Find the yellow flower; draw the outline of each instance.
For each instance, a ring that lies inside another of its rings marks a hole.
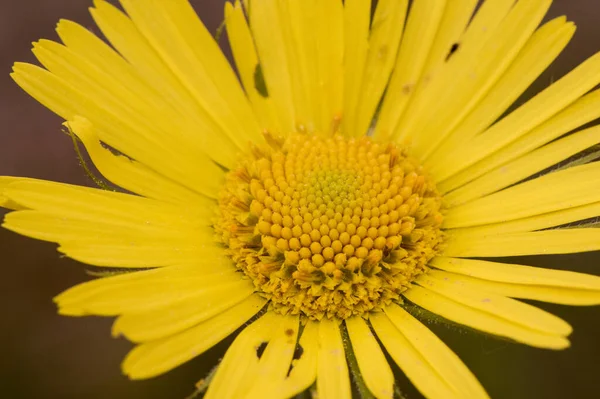
[[[506,116],[505,111],[566,46],[576,28],[562,16],[536,29],[550,6],[551,0],[486,0],[475,13],[477,1],[425,0],[413,2],[409,13],[407,0],[380,0],[371,19],[371,0],[258,0],[226,4],[226,29],[241,82],[186,0],[120,0],[126,13],[101,0],[90,11],[113,48],[73,21],[60,21],[57,31],[64,45],[41,39],[32,50],[45,68],[17,62],[12,77],[23,89],[67,121],[66,126],[82,142],[101,175],[122,189],[111,191],[18,177],[0,177],[0,206],[15,210],[5,217],[4,228],[59,245],[59,251],[79,261],[120,273],[75,286],[55,298],[60,314],[117,316],[112,332],[138,344],[123,362],[123,372],[135,380],[162,374],[199,355],[240,328],[205,393],[208,398],[286,398],[315,385],[320,398],[345,398],[351,395],[350,373],[359,389],[382,399],[394,396],[394,379],[384,349],[426,398],[479,398],[488,396],[474,376],[447,346],[407,311],[422,308],[441,317],[487,333],[540,348],[567,349],[571,326],[557,317],[512,297],[573,305],[600,305],[600,277],[478,259],[600,250],[600,229],[579,222],[600,215],[600,165],[578,156],[600,142],[599,126],[569,133],[600,116],[600,58],[598,54]]]

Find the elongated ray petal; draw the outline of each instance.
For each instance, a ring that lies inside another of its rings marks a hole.
[[[317,360],[319,343],[318,334],[318,322],[308,321],[302,333],[299,343],[302,352],[299,359],[293,361],[293,366],[288,377],[280,383],[278,387],[272,389],[273,391],[281,393],[281,397],[291,397],[307,389],[313,384],[317,377]]]
[[[600,214],[600,202],[596,202],[590,204],[569,208],[534,216],[510,221],[472,227],[453,229],[446,230],[448,234],[457,237],[497,235],[509,233],[534,231],[557,226],[595,217]]]
[[[129,0],[122,0],[121,3],[137,27],[164,62],[187,88],[196,100],[221,128],[223,132],[242,149],[249,141],[261,143],[260,129],[234,73],[215,40],[202,23],[189,3],[184,0],[172,0],[167,2],[156,0],[149,0],[142,3]],[[154,28],[161,25],[160,31]]]
[[[600,142],[600,127],[592,127],[556,141],[496,169],[466,185],[448,194],[444,198],[450,206],[461,204],[497,191],[528,177],[578,153]]]
[[[563,336],[555,334],[548,334],[535,330],[483,311],[460,303],[445,296],[419,286],[415,286],[403,294],[408,299],[412,302],[432,312],[452,321],[492,334],[508,338],[535,347],[551,349],[566,349],[569,345],[569,341]]]
[[[600,228],[574,228],[572,229],[560,229],[521,233],[512,233],[500,235],[482,236],[478,237],[468,236],[450,238],[442,253],[446,256],[461,257],[499,257],[529,255],[574,253],[600,250]]]
[[[428,59],[429,53],[441,23],[446,7],[451,7],[452,2],[433,0],[418,1],[412,5],[394,69],[383,100],[379,117],[377,121],[375,134],[389,137],[409,101],[411,95],[414,91],[420,80]],[[459,1],[453,4],[463,3]]]
[[[157,140],[161,134],[165,146],[186,144],[197,151],[202,158],[208,159],[207,155],[224,165],[230,166],[238,147],[220,131],[218,126],[212,121],[211,117],[200,112],[186,112],[186,108],[175,107],[154,88],[154,84],[144,79],[136,69],[130,65],[104,42],[83,27],[70,21],[63,20],[58,24],[57,31],[67,48],[45,39],[35,44],[33,52],[47,69],[71,83],[84,93],[95,93],[95,100],[101,103],[114,103],[116,109],[121,109],[131,117],[138,117],[140,122],[156,128],[158,133],[151,138]],[[213,148],[215,151],[206,152],[207,147]],[[206,132],[202,135],[197,135],[198,130]]]
[[[435,164],[438,158],[471,140],[498,119],[502,114],[556,58],[569,42],[575,31],[575,24],[567,22],[565,17],[558,17],[542,26],[532,36],[507,70],[490,90],[465,119],[456,126],[441,143],[427,158],[426,162],[431,165]]]
[[[184,208],[154,200],[127,194],[66,184],[26,178],[19,178],[14,181],[3,190],[5,196],[27,208],[41,211],[50,214],[94,222],[109,223],[119,226],[132,226],[139,227],[139,224],[144,224],[148,227],[154,226],[159,227],[178,226],[191,228],[208,224],[205,218],[210,214],[204,209],[196,209]]]
[[[369,48],[370,24],[371,0],[345,0],[344,5],[344,100],[343,106],[344,112],[342,120],[342,133],[346,135],[358,137],[365,132],[359,132],[352,123],[354,111],[356,110],[362,94],[361,89],[363,76]]]
[[[194,203],[208,210],[214,205],[214,201],[191,190],[177,183],[141,164],[122,155],[115,154],[103,146],[92,124],[86,118],[76,117],[75,120],[65,123],[83,143],[95,166],[103,176],[118,186],[146,197],[168,202],[183,204]]]
[[[443,182],[438,183],[438,188],[442,192],[449,192],[477,178],[499,166],[503,165],[567,133],[571,130],[579,127],[600,117],[600,90],[595,90],[582,97],[563,110],[531,130],[521,135],[513,142],[477,162],[470,167]]]
[[[514,0],[489,0],[484,2],[473,18],[467,29],[461,37],[459,50],[453,55],[448,64],[431,73],[429,77],[430,83],[421,90],[417,89],[410,104],[397,126],[395,132],[391,132],[392,136],[396,135],[399,140],[405,140],[410,138],[413,132],[417,132],[434,110],[431,104],[436,104],[444,91],[451,89],[447,86],[448,82],[454,82],[456,71],[474,61],[472,54],[476,53],[489,38],[495,33],[498,26],[510,10]]]
[[[520,265],[507,264],[478,260],[438,257],[429,262],[432,266],[452,273],[452,279],[458,281],[468,287],[511,297],[539,300],[549,302],[573,305],[592,305],[600,303],[600,277],[567,271],[546,269]]]
[[[378,2],[372,21],[367,59],[362,78],[361,92],[357,110],[347,110],[348,125],[355,126],[353,135],[364,135],[369,128],[375,112],[397,59],[397,53],[404,27],[408,4],[407,0],[383,0]]]
[[[226,399],[239,397],[242,392],[246,392],[252,383],[251,377],[256,375],[255,371],[259,363],[259,357],[257,351],[262,344],[267,344],[272,337],[275,330],[279,329],[283,320],[281,317],[272,312],[268,312],[245,328],[236,338],[227,351],[217,370],[205,396],[208,399]]]
[[[475,377],[462,362],[436,335],[405,311],[397,305],[393,304],[384,310],[389,319],[411,344],[423,357],[447,384],[452,387],[458,397],[479,398],[488,398],[487,394]]]
[[[428,359],[424,358],[422,354],[414,347],[403,333],[395,326],[387,315],[383,313],[376,313],[370,316],[370,322],[378,337],[389,354],[419,391],[427,398],[454,398],[459,399],[454,390],[440,375],[432,366]]]
[[[319,345],[317,367],[317,389],[319,397],[335,399],[351,399],[351,391],[349,375],[343,344],[340,331],[336,321],[325,319],[320,320],[318,329]]]
[[[493,262],[480,260],[443,257],[436,257],[429,263],[434,267],[451,272],[494,281],[524,284],[541,285],[598,290],[600,289],[600,277],[592,276],[580,273],[521,265]]]
[[[551,2],[547,0],[525,0],[517,2],[504,19],[499,23],[496,31],[478,47],[469,44],[466,39],[463,47],[449,60],[448,67],[443,70],[444,78],[433,81],[429,90],[437,92],[438,96],[435,101],[437,105],[429,110],[428,119],[421,119],[420,129],[411,132],[403,131],[404,137],[410,137],[414,143],[414,153],[425,157],[456,127],[488,92],[508,68],[527,41],[549,7]]]
[[[451,274],[446,272],[432,270],[425,276],[420,276],[416,281],[419,285],[464,305],[484,312],[536,331],[547,334],[561,336],[567,336],[572,332],[572,328],[566,322],[559,318],[533,306],[508,298],[476,289],[467,289],[458,281],[453,279]]]
[[[265,392],[279,392],[275,390],[286,377],[294,354],[300,319],[296,316],[283,316],[270,312],[266,314],[242,331],[228,350],[207,392],[206,398],[236,398],[240,397],[253,398],[264,397]],[[257,351],[261,345],[264,349],[260,355]],[[276,393],[277,397],[283,397]]]
[[[281,131],[281,126],[279,120],[275,111],[272,99],[264,93],[260,93],[257,88],[257,71],[260,64],[251,33],[244,14],[241,3],[237,0],[233,6],[230,2],[225,2],[225,20],[227,32],[233,55],[244,89],[262,127],[275,132]]]
[[[202,283],[197,286],[197,291],[185,299],[169,301],[169,298],[156,307],[141,311],[137,310],[133,313],[125,313],[118,318],[113,326],[112,332],[113,336],[125,335],[131,342],[144,342],[162,338],[182,331],[223,312],[249,297],[255,289],[249,280],[244,280],[233,283],[229,282],[214,282],[212,287],[202,290]],[[154,287],[157,291],[161,289],[161,284],[157,283]],[[182,284],[182,291],[185,291],[185,284]],[[179,296],[180,292],[170,293]]]
[[[574,167],[548,174],[476,200],[450,209],[447,213],[444,222],[444,227],[449,228],[467,227],[507,221],[555,211],[600,201],[600,190],[596,189],[600,184],[600,164],[594,163]]]
[[[54,112],[67,120],[72,120],[79,115],[87,119],[102,133],[101,138],[105,143],[158,172],[197,192],[210,196],[215,197],[222,180],[223,172],[218,166],[208,159],[198,158],[198,153],[177,143],[165,141],[165,136],[158,133],[157,127],[149,125],[137,116],[129,114],[113,102],[99,103],[93,99],[91,94],[84,92],[65,80],[41,68],[29,64],[15,63],[11,77],[27,92]]]
[[[572,104],[580,97],[593,88],[600,82],[600,53],[591,57],[568,74],[488,129],[468,144],[453,152],[445,154],[445,158],[439,158],[436,167],[431,169],[431,173],[440,181],[445,180],[473,165],[518,139]],[[451,183],[447,183],[440,188],[444,190]]]
[[[378,398],[392,398],[394,393],[393,389],[394,381],[393,373],[375,337],[364,320],[359,317],[353,317],[345,320],[350,339],[352,343],[352,348],[358,364],[361,376],[365,382],[368,389]]]
[[[0,176],[0,207],[13,210],[18,210],[27,209],[23,206],[11,200],[2,193],[11,183],[15,182],[22,178],[10,176]]]
[[[123,13],[114,6],[102,0],[94,0],[95,7],[90,10],[95,21],[107,38],[119,53],[134,67],[136,72],[158,92],[168,103],[173,105],[187,120],[198,126],[207,126],[207,132],[219,133],[220,129],[211,116],[196,100],[193,94],[163,60],[127,15]],[[104,63],[108,60],[123,64],[119,58],[106,51],[89,55],[85,47],[81,48],[78,44],[84,44],[79,40],[70,40],[67,45],[79,49],[81,54],[88,56],[95,56],[94,61]],[[214,135],[195,135],[196,140],[226,140],[224,135],[218,137]],[[70,35],[71,39],[78,39],[79,35]],[[123,77],[130,76],[124,73]],[[103,49],[99,45],[98,50]],[[204,145],[203,150],[208,147]]]
[[[93,281],[74,287],[59,295],[55,299],[61,313],[76,316],[87,314],[110,315],[116,315],[124,313],[136,313],[149,311],[154,309],[184,301],[196,296],[203,296],[208,299],[221,288],[244,290],[241,274],[236,272],[228,260],[224,260],[220,265],[215,262],[206,262],[211,267],[215,267],[216,271],[206,271],[194,274],[193,268],[199,268],[197,264],[192,266],[176,266],[165,268],[163,273],[153,275],[149,277],[129,280],[108,280],[115,279],[122,276],[110,277]],[[181,268],[185,268],[188,272],[183,275]]]
[[[140,379],[149,378],[163,373],[201,354],[230,334],[259,311],[264,305],[266,301],[257,295],[253,295],[241,303],[214,317],[209,319],[194,327],[172,336],[139,345],[128,354],[122,365],[123,372],[133,379]]]
[[[299,328],[299,316],[284,316],[283,321],[278,329],[275,330],[260,359],[258,366],[254,371],[255,377],[247,394],[247,398],[254,398],[259,399],[263,398],[265,392],[276,392],[280,385],[287,380],[287,375],[292,365],[293,358],[295,351]]]
[[[290,73],[290,60],[287,52],[291,51],[283,36],[284,23],[279,12],[279,3],[275,0],[253,1],[249,11],[250,25],[255,42],[261,67],[269,94],[273,101],[284,135],[296,129],[296,117],[294,99],[292,88],[292,81],[293,77]]]

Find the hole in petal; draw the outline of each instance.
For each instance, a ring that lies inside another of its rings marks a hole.
[[[261,358],[268,344],[268,342],[263,342],[256,348],[256,353],[259,360]]]

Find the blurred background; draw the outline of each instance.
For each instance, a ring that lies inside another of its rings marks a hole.
[[[21,398],[185,398],[194,391],[194,383],[204,376],[222,355],[231,337],[204,355],[160,377],[145,381],[129,381],[120,373],[120,362],[131,346],[127,341],[110,338],[111,318],[70,318],[57,315],[52,297],[67,288],[88,278],[81,264],[58,255],[54,245],[22,237],[0,229],[0,397]],[[60,18],[71,19],[98,33],[87,10],[92,0],[1,0],[0,5],[0,148],[0,175],[25,176],[86,185],[92,185],[79,165],[69,137],[61,133],[61,120],[19,89],[9,76],[13,61],[35,62],[30,50],[32,42],[41,38],[58,39],[53,29]],[[594,398],[600,396],[600,307],[569,307],[541,303],[541,307],[558,315],[573,324],[572,348],[561,352],[544,351],[498,340],[441,324],[429,325],[466,362],[494,398]],[[575,37],[561,56],[535,83],[519,102],[544,88],[600,49],[600,2],[596,0],[555,0],[547,18],[565,14],[579,26]],[[600,252],[576,255],[537,257],[513,260],[533,265],[579,271],[600,275]],[[223,0],[198,0],[192,2],[206,25],[214,32],[223,19]],[[408,399],[422,398],[399,372],[400,386]],[[220,42],[226,48],[226,36]]]

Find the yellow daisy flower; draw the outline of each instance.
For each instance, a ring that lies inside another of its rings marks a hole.
[[[485,0],[478,9],[476,0],[416,0],[379,0],[371,18],[371,0],[252,0],[225,4],[225,24],[239,78],[186,0],[120,0],[125,13],[105,1],[96,0],[90,12],[112,47],[78,24],[60,20],[57,30],[63,44],[41,39],[32,50],[44,68],[17,62],[12,77],[28,93],[67,121],[65,126],[83,145],[100,174],[121,189],[89,188],[19,177],[0,177],[0,206],[14,210],[6,215],[3,226],[18,233],[59,244],[59,252],[89,265],[111,268],[116,274],[75,286],[55,298],[60,314],[117,316],[112,332],[138,344],[123,361],[123,372],[134,380],[160,375],[203,353],[236,330],[240,330],[211,379],[206,398],[287,398],[315,385],[319,398],[350,398],[352,378],[361,392],[388,399],[394,395],[394,377],[384,350],[427,398],[484,398],[488,395],[471,372],[447,346],[412,315],[417,308],[480,331],[539,348],[567,349],[570,324],[515,297],[571,305],[600,305],[600,277],[480,259],[600,250],[600,228],[576,222],[600,216],[600,163],[589,163],[588,150],[600,142],[600,127],[577,129],[600,116],[600,54],[592,57],[508,115],[505,111],[559,54],[575,32],[575,25],[561,16],[539,26],[552,0]]]

